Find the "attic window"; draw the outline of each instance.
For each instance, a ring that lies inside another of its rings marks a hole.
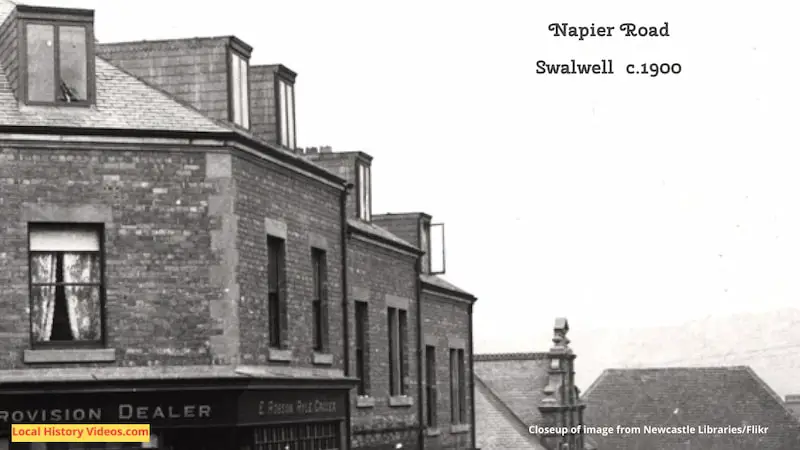
[[[357,171],[358,177],[356,187],[357,185],[357,207],[358,217],[362,220],[367,222],[371,221],[371,209],[372,205],[371,196],[371,167],[360,161],[357,165]]]
[[[231,122],[248,130],[250,126],[249,117],[249,92],[248,73],[249,65],[247,59],[236,52],[231,51],[230,67],[231,71]]]
[[[277,108],[279,131],[279,141],[281,146],[292,149],[296,148],[296,139],[295,116],[294,109],[295,105],[294,92],[294,84],[282,78],[278,78],[277,83]]]
[[[24,83],[26,104],[37,104],[88,105],[92,97],[93,79],[93,60],[87,56],[93,54],[92,46],[94,41],[91,26],[84,24],[71,22],[55,23],[38,20],[24,22],[23,45],[26,70],[24,72],[25,79]]]
[[[445,274],[445,254],[444,227],[444,223],[431,223],[427,220],[423,219],[420,224],[420,248],[424,253],[422,260],[422,272],[427,274],[436,275],[440,275]]]

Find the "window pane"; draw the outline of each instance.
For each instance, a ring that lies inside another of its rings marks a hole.
[[[40,253],[31,255],[31,280],[33,284],[44,283],[52,283],[56,282],[56,259],[55,254],[49,253]]]
[[[316,249],[312,251],[312,266],[313,288],[313,299],[317,300],[321,299],[322,293],[322,269],[321,252]]]
[[[241,105],[241,114],[242,120],[241,125],[245,128],[249,128],[249,95],[248,72],[248,62],[243,58],[239,58],[240,64],[241,65],[240,72],[241,81],[240,85]]]
[[[268,294],[268,314],[269,326],[270,346],[276,347],[280,347],[280,336],[281,322],[279,298],[277,294],[273,292]]]
[[[233,115],[232,120],[235,124],[241,124],[242,117],[241,116],[241,66],[240,62],[241,58],[238,55],[231,53],[231,69],[232,71],[231,76],[232,90],[231,94],[232,110]]]
[[[49,229],[31,229],[30,234],[30,251],[100,251],[100,246],[99,234],[96,230],[78,229],[54,230]]]
[[[312,302],[312,315],[314,327],[313,339],[314,345],[314,350],[322,350],[322,319],[321,302],[317,300]]]
[[[367,183],[365,166],[358,164],[358,195],[359,209],[358,213],[360,218],[366,220],[366,195]]]
[[[367,319],[367,302],[357,301],[355,303],[355,321],[356,343],[356,347],[360,349],[365,349],[366,341]]]
[[[390,366],[389,364],[390,374],[390,395],[397,395],[398,375],[399,366],[398,366],[396,345],[397,337],[397,324],[396,309],[392,308],[388,308],[388,339]]]
[[[59,31],[59,54],[60,76],[60,100],[68,102],[75,101],[87,101],[87,52],[86,31],[85,27],[60,26]]]
[[[101,315],[99,287],[93,286],[68,286],[64,288],[68,311],[70,326],[73,336],[78,340],[99,340],[101,337]]]
[[[64,274],[63,279],[65,283],[100,283],[100,258],[98,253],[64,253]]]
[[[429,235],[430,229],[427,223],[423,223],[420,227],[420,249],[425,252],[425,254],[422,259],[422,269],[424,273],[430,273],[430,254]]]
[[[365,198],[364,204],[365,212],[365,217],[367,221],[371,220],[371,167],[365,167],[365,190],[364,194]]]
[[[33,338],[35,342],[45,342],[50,341],[51,334],[55,309],[55,286],[31,286],[31,322]]]
[[[400,393],[402,394],[406,394],[406,379],[408,375],[408,370],[406,358],[407,334],[407,312],[404,310],[399,310],[398,325],[398,343],[399,377]]]
[[[287,101],[287,84],[283,81],[279,81],[279,116],[281,131],[281,137],[280,141],[282,146],[289,147],[288,134]]]
[[[28,24],[26,28],[27,52],[27,88],[29,101],[44,101],[51,102],[55,100],[55,60],[54,37],[54,26],[48,25]]]
[[[429,259],[430,271],[434,273],[445,273],[445,245],[444,224],[431,224],[428,230],[429,241],[428,248],[430,255]]]
[[[287,117],[287,131],[289,135],[288,145],[291,149],[295,147],[295,135],[294,112],[294,90],[293,86],[287,85],[287,100],[286,105],[287,111],[286,115]]]
[[[269,237],[267,240],[268,250],[268,286],[269,292],[277,292],[279,288],[281,266],[282,264],[282,249],[283,241],[278,238]]]

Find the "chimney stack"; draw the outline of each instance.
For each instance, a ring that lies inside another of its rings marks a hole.
[[[336,174],[348,182],[353,184],[354,188],[347,201],[348,218],[360,218],[367,221],[371,221],[371,168],[372,156],[362,152],[333,152],[332,146],[322,146],[318,148],[313,147],[313,152],[306,148],[305,156],[318,165]],[[362,214],[367,210],[369,214]]]
[[[252,50],[251,46],[233,36],[223,37],[180,39],[159,41],[146,41],[100,44],[96,46],[97,54],[124,70],[161,89],[212,118],[235,123],[247,129],[252,121],[242,103],[247,104],[248,92],[241,89],[249,83],[247,69]]]
[[[250,105],[252,120],[252,132],[259,137],[271,143],[293,151],[297,149],[296,140],[295,112],[296,108],[295,93],[295,85],[297,74],[283,65],[277,64],[275,65],[259,65],[250,67],[250,82],[251,96]]]

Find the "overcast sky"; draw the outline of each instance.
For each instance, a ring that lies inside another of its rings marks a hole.
[[[543,350],[548,344],[533,339],[551,327],[554,316],[567,315],[573,328],[631,327],[674,323],[709,315],[800,305],[800,178],[798,174],[798,43],[793,2],[689,1],[658,2],[406,1],[399,2],[291,1],[151,1],[52,0],[27,3],[96,9],[96,37],[102,42],[234,34],[254,47],[252,63],[282,63],[297,72],[297,127],[300,146],[332,145],[335,150],[361,150],[373,155],[374,212],[426,211],[447,224],[447,279],[479,296],[475,314],[477,352]],[[616,75],[536,75],[537,60],[592,62],[612,58]],[[553,22],[617,26],[611,38],[556,38],[547,28]],[[680,63],[681,74],[654,77],[624,74],[627,64]],[[656,27],[668,22],[670,37],[628,38],[619,35],[619,24],[629,22]]]

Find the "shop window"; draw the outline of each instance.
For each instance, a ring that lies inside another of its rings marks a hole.
[[[317,450],[337,450],[341,449],[340,425],[337,421],[329,423],[289,424],[265,427],[260,427],[254,430],[254,443],[253,450],[282,450],[287,448],[292,449]]]

